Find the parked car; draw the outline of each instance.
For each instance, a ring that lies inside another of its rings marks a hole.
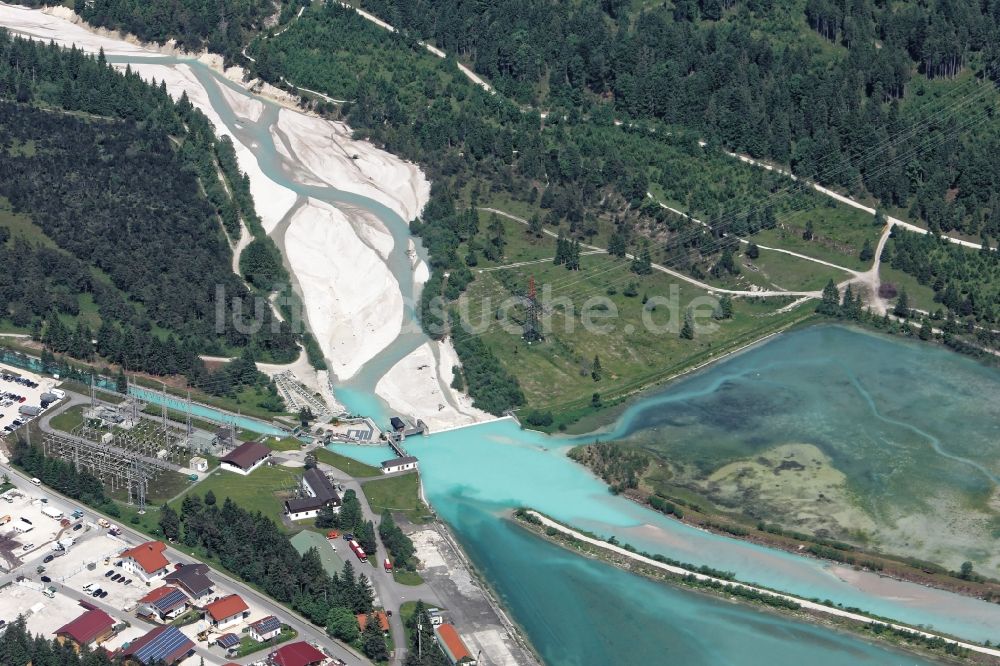
[[[79,530],[82,528],[82,524],[81,523],[77,523],[77,524],[73,526],[72,530],[75,531]]]
[[[110,577],[115,574],[115,571],[113,569],[109,569],[104,575],[106,578]]]
[[[124,577],[120,574],[115,573],[111,578],[112,582],[117,582],[121,580],[123,580]]]
[[[43,560],[43,563],[47,563],[46,564],[50,562],[54,559],[54,555],[49,554],[51,555],[47,555]]]
[[[96,588],[91,594],[91,596],[95,598],[100,597],[103,592],[104,591],[100,588]]]
[[[51,582],[51,578],[47,576],[44,575],[40,577],[41,582],[42,582],[46,583]]]
[[[22,551],[26,551],[31,550],[34,546],[33,542],[32,544],[28,544],[24,546],[23,545]]]
[[[100,598],[105,598],[108,596],[108,592],[102,590],[100,593]]]
[[[125,585],[129,585],[132,583],[132,579],[126,579],[123,584]]]

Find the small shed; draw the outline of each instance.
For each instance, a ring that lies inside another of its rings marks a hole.
[[[404,456],[381,462],[381,470],[383,474],[387,474],[417,469],[418,465],[418,458],[411,456]]]
[[[208,469],[208,462],[206,458],[199,456],[195,456],[190,459],[189,468],[197,472],[206,472]]]

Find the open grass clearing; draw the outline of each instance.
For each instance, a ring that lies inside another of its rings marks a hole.
[[[581,271],[575,272],[547,263],[509,269],[508,284],[527,285],[530,276],[535,278],[543,307],[544,340],[530,344],[521,337],[522,308],[512,309],[509,328],[492,321],[496,306],[510,294],[499,279],[490,273],[481,274],[462,299],[468,305],[469,319],[474,326],[490,325],[480,334],[506,368],[519,379],[527,399],[526,409],[558,409],[570,404],[590,404],[594,393],[607,397],[634,385],[637,379],[649,376],[651,369],[670,368],[785,320],[787,316],[770,317],[775,310],[788,303],[792,298],[752,299],[733,299],[734,318],[718,322],[710,319],[716,299],[703,290],[661,272],[639,277],[629,272],[629,262],[602,255],[581,257]],[[698,321],[712,330],[697,333],[694,340],[682,340],[679,335],[685,310],[692,305]],[[591,377],[594,357],[599,357],[602,369],[599,381]],[[608,310],[600,310],[591,297],[606,299]],[[569,298],[569,305],[561,307],[554,301],[558,298]],[[625,296],[631,282],[635,284],[634,296]],[[551,305],[546,311],[546,293],[551,293]],[[584,326],[585,318],[597,325]]]
[[[312,451],[318,461],[328,464],[342,471],[355,478],[368,478],[381,476],[381,471],[376,468],[331,451],[328,449],[320,447]]]
[[[272,451],[286,451],[301,450],[302,442],[294,437],[289,436],[284,438],[268,437],[263,441]]]
[[[299,470],[278,466],[270,466],[264,465],[247,476],[219,469],[191,490],[203,498],[207,492],[212,491],[218,503],[222,503],[227,497],[247,511],[258,511],[272,520],[283,530],[283,499],[292,495],[298,487],[301,474]]]
[[[873,224],[873,216],[850,207],[838,205],[833,207],[825,207],[807,211],[799,211],[779,216],[779,226],[775,229],[764,230],[749,238],[759,244],[789,250],[855,270],[867,270],[872,262],[862,262],[859,255],[867,239],[874,247],[882,230]],[[814,238],[806,241],[803,236],[808,222],[812,222]]]
[[[420,498],[419,481],[419,474],[415,472],[410,472],[399,475],[365,482],[361,487],[373,511],[379,514],[385,510],[395,513],[403,513],[411,522],[422,523],[432,519],[432,514]]]

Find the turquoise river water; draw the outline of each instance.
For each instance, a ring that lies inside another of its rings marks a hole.
[[[739,577],[806,596],[826,597],[913,623],[921,623],[974,639],[1000,638],[1000,607],[900,584],[890,596],[871,594],[841,580],[819,562],[696,531],[609,494],[601,482],[564,456],[572,441],[549,438],[504,421],[435,435],[412,443],[411,449],[419,457],[428,499],[454,530],[481,572],[491,583],[548,665],[602,664],[918,664],[926,661],[851,636],[652,582],[595,561],[580,558],[526,534],[505,517],[511,507],[529,505],[584,528],[618,537],[646,550],[736,571]],[[219,89],[226,85],[239,95],[245,91],[198,63],[185,59],[209,93],[210,102],[232,134],[250,146],[265,174],[297,193],[341,206],[365,208],[380,217],[393,234],[397,249],[405,246],[409,231],[404,221],[384,206],[360,196],[296,182],[286,158],[277,153],[268,130],[277,118],[277,107],[266,99],[264,116],[254,124],[237,119]],[[350,410],[385,418],[386,406],[373,394],[376,381],[388,368],[425,340],[412,326],[348,383],[338,389],[337,396]],[[408,257],[396,251],[388,262],[407,299],[415,293]],[[622,433],[640,426],[645,404],[655,409],[656,395],[638,402],[617,427]],[[752,364],[756,355],[801,334],[794,334],[701,374],[698,381],[728,370],[729,363]],[[170,58],[120,58],[116,61],[178,63]],[[350,450],[351,454],[384,458],[384,449]],[[658,395],[688,390],[682,382]]]

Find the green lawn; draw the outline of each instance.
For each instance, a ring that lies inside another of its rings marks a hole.
[[[752,261],[744,257],[743,261],[751,263],[759,269],[758,275],[765,276],[765,287],[772,288],[775,284],[790,291],[812,291],[821,290],[831,278],[836,283],[851,277],[849,273],[813,262],[782,253],[769,250],[760,250],[760,257]]]
[[[832,207],[823,207],[805,211],[792,212],[778,217],[779,227],[759,232],[752,239],[760,244],[790,250],[856,270],[865,270],[871,267],[871,262],[862,262],[858,257],[866,239],[875,247],[881,229],[873,225],[874,217],[862,211],[843,205]],[[807,242],[802,236],[808,221],[813,222],[814,238]]]
[[[147,504],[159,505],[171,499],[192,485],[187,475],[183,473],[163,470],[159,473],[154,480],[149,483],[146,500]],[[120,488],[114,491],[107,489],[109,496],[121,502],[126,502],[128,498],[128,493],[126,489]]]
[[[738,344],[744,344],[801,317],[802,310],[774,315],[775,311],[790,302],[792,298],[733,299],[734,317],[717,323],[710,319],[716,299],[700,288],[658,271],[646,276],[635,276],[629,269],[630,262],[605,255],[582,256],[580,271],[572,272],[548,262],[509,270],[506,284],[526,284],[533,275],[543,306],[544,341],[528,344],[522,337],[518,320],[523,321],[523,309],[517,306],[510,311],[510,327],[495,323],[496,307],[510,295],[497,273],[482,273],[471,286],[459,304],[467,309],[472,326],[486,329],[478,333],[509,372],[518,378],[527,400],[521,415],[534,408],[553,411],[557,421],[578,418],[577,412],[591,410],[592,395],[601,394],[602,404],[655,379],[711,357]],[[692,341],[679,338],[684,311],[694,306],[701,322],[715,329],[698,333]],[[615,310],[595,310],[593,298],[609,299]],[[599,381],[592,379],[591,368],[596,355],[603,369]],[[603,318],[592,317],[597,326],[586,326],[582,316],[584,310]],[[574,311],[568,313],[555,300],[567,298]],[[636,284],[636,296],[624,295],[630,282]],[[546,306],[546,294],[551,293],[550,306]],[[643,296],[652,299],[645,306]]]
[[[282,528],[283,500],[279,495],[288,495],[298,487],[301,472],[290,468],[280,467],[271,467],[265,465],[246,476],[222,470],[217,470],[191,490],[202,497],[211,489],[220,504],[227,496],[240,506],[250,511],[258,511],[270,518]]]
[[[236,650],[236,656],[241,657],[269,648],[296,638],[298,634],[296,630],[285,625],[279,635],[263,643],[255,641],[248,634],[240,637],[240,643]]]
[[[280,439],[273,437],[268,437],[264,443],[270,448],[275,451],[285,451],[300,450],[302,443],[296,438],[291,436]]]
[[[83,413],[88,407],[84,405],[77,405],[66,410],[52,417],[50,421],[50,425],[53,429],[69,433],[79,426],[84,422]]]
[[[393,573],[394,581],[403,585],[411,586],[415,586],[423,584],[423,580],[418,573],[402,569],[394,568]]]
[[[932,313],[942,305],[933,301],[935,293],[930,286],[920,284],[916,277],[902,271],[892,268],[884,263],[880,268],[879,274],[882,284],[890,283],[896,287],[897,291],[906,290],[910,307],[927,311]],[[890,303],[895,304],[895,298]]]
[[[419,475],[416,471],[399,475],[365,482],[362,488],[374,512],[379,514],[384,510],[404,513],[411,522],[418,523],[425,522],[431,518],[430,512],[419,496]]]
[[[376,468],[331,451],[325,448],[319,447],[312,451],[318,461],[331,465],[355,478],[368,478],[381,476],[381,471]]]

